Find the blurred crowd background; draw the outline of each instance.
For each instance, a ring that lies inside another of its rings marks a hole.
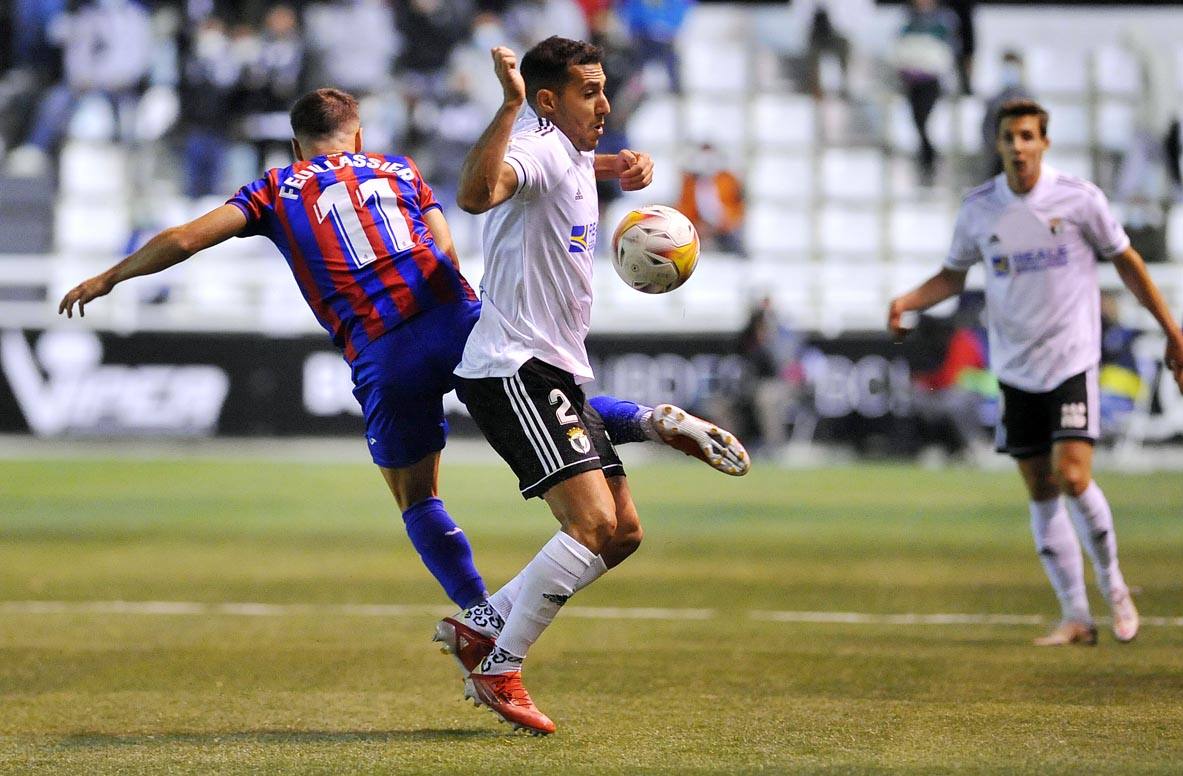
[[[469,278],[481,278],[480,221],[455,209],[454,196],[460,163],[502,98],[487,53],[496,44],[523,50],[553,33],[602,45],[613,111],[601,147],[646,149],[658,165],[653,187],[627,196],[610,183],[600,190],[604,236],[629,206],[672,204],[694,219],[704,240],[704,257],[692,282],[668,297],[642,299],[606,271],[598,273],[594,335],[710,338],[698,348],[733,354],[744,370],[683,400],[726,416],[774,449],[815,434],[817,422],[855,412],[877,418],[858,393],[894,396],[896,382],[915,390],[907,415],[932,419],[955,450],[977,453],[994,411],[978,301],[973,296],[923,322],[900,380],[888,358],[866,375],[860,336],[880,338],[887,299],[934,271],[947,249],[961,193],[1000,169],[992,141],[994,112],[1006,98],[1034,96],[1051,110],[1049,163],[1101,185],[1178,315],[1183,313],[1183,186],[1180,179],[1180,96],[1183,91],[1183,14],[1175,5],[978,3],[973,0],[797,0],[756,4],[683,0],[331,0],[327,2],[71,0],[0,1],[0,311],[6,327],[36,333],[56,326],[53,303],[67,287],[168,227],[222,202],[241,185],[290,160],[288,108],[300,93],[325,84],[347,89],[360,97],[367,150],[413,155],[447,210]],[[141,283],[88,314],[87,325],[100,331],[246,333],[283,337],[318,331],[271,246],[252,239],[231,241],[196,263]],[[1107,270],[1107,339],[1125,371],[1116,381],[1123,401],[1151,412],[1156,385],[1153,341],[1138,343],[1147,319]],[[857,343],[842,369],[825,343]],[[1178,430],[1168,425],[1161,437],[1183,435],[1183,408],[1176,408]],[[880,415],[902,411],[891,398]]]

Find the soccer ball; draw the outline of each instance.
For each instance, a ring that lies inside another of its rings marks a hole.
[[[645,293],[656,294],[669,292],[681,286],[693,273],[699,257],[699,238],[693,224],[680,212],[674,208],[658,205],[652,205],[632,210],[623,217],[616,229],[612,239],[612,263],[618,275],[630,286]]]

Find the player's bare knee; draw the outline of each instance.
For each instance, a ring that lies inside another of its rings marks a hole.
[[[1056,483],[1060,492],[1071,497],[1079,496],[1088,486],[1091,480],[1091,474],[1089,467],[1074,461],[1062,461],[1057,464],[1055,471]]]

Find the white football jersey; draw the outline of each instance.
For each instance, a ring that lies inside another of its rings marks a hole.
[[[991,368],[1001,382],[1029,392],[1050,392],[1068,378],[1100,363],[1100,321],[1097,255],[1111,257],[1124,251],[1131,242],[1112,214],[1105,196],[1094,184],[1043,165],[1037,184],[1024,196],[1012,192],[1003,173],[969,192],[962,202],[946,267],[965,271],[979,261],[984,263]]]
[[[490,211],[483,233],[484,273],[481,285],[482,310],[455,373],[464,378],[507,377],[532,357],[571,373],[579,384],[593,380],[584,340],[590,327],[593,267],[598,219],[598,202],[594,166],[595,152],[580,152],[557,127],[526,109],[516,125],[505,158],[517,173],[518,188],[512,197]]]

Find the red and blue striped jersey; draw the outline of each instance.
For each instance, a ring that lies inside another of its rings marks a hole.
[[[428,209],[441,207],[410,157],[361,153],[335,153],[269,170],[264,177],[242,188],[227,202],[243,211],[249,222],[239,236],[263,235],[270,239],[284,256],[310,308],[349,362],[373,340],[419,313],[444,304],[477,298],[450,258],[436,246],[423,216]]]

